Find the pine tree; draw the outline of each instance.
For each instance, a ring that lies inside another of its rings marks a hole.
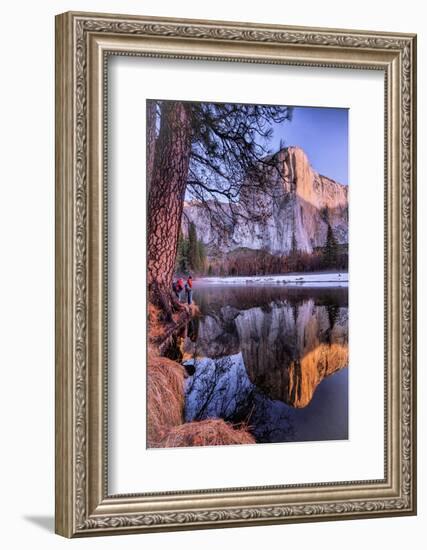
[[[294,229],[292,232],[291,243],[291,249],[287,259],[287,271],[297,271],[298,269],[298,265],[299,255],[297,242],[295,234],[295,233]]]
[[[198,270],[201,274],[205,272],[206,260],[206,255],[204,243],[200,240],[197,240],[197,258]]]
[[[291,252],[292,256],[296,256],[297,252],[297,242],[294,230],[292,233],[291,248]]]
[[[336,267],[337,263],[338,251],[338,244],[333,232],[332,227],[328,223],[326,242],[324,249],[324,266],[328,268],[332,268]]]
[[[188,239],[188,253],[189,267],[194,271],[198,271],[199,267],[199,257],[198,246],[197,233],[195,225],[191,222],[189,226]]]
[[[186,273],[188,270],[188,240],[185,239],[181,230],[180,232],[178,242],[177,250],[176,267],[176,271],[182,273]]]
[[[188,105],[182,102],[166,102],[162,111],[162,116],[158,135],[155,141],[155,151],[153,155],[153,164],[147,173],[149,181],[147,232],[147,279],[150,302],[160,307],[166,319],[171,319],[173,305],[172,282],[173,274],[176,264],[177,245],[182,217],[184,195],[187,184],[191,150],[191,113]]]

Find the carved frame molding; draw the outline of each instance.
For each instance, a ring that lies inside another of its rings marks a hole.
[[[56,17],[56,400],[56,532],[67,537],[136,532],[401,515],[416,514],[415,333],[416,296],[415,261],[415,189],[416,39],[415,35],[260,25],[241,23],[182,20],[69,12]],[[385,479],[360,482],[313,484],[294,486],[229,489],[135,495],[108,495],[106,473],[107,463],[106,442],[107,436],[105,306],[106,302],[105,273],[106,262],[105,221],[107,59],[109,55],[133,55],[237,62],[294,64],[303,66],[365,68],[384,71],[385,76],[386,258],[386,369]]]

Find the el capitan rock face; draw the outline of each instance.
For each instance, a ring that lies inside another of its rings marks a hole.
[[[195,224],[198,236],[212,251],[227,252],[240,248],[265,250],[273,254],[290,254],[294,243],[297,250],[311,254],[314,248],[325,246],[328,222],[338,243],[343,244],[348,243],[348,190],[346,186],[317,173],[311,166],[305,153],[300,147],[286,147],[274,155],[274,166],[266,166],[267,193],[258,191],[254,185],[243,187],[237,209],[253,220],[239,218],[234,226],[230,226],[227,232],[221,235],[211,226],[209,218],[204,209],[194,201],[184,204],[185,216],[183,222],[183,231],[187,233],[187,219]],[[262,222],[257,220],[263,211],[268,213]]]

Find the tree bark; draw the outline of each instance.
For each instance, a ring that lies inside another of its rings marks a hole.
[[[146,106],[147,134],[147,146],[146,157],[147,159],[146,172],[147,189],[149,192],[151,180],[153,168],[155,151],[156,139],[156,102],[152,100],[148,100]]]
[[[149,298],[150,302],[160,307],[166,318],[170,320],[173,307],[172,288],[172,280],[175,266],[178,238],[180,229],[184,198],[188,175],[189,162],[191,149],[191,132],[190,113],[188,107],[182,102],[166,102],[162,103],[160,130],[156,142],[154,161],[152,167],[148,203],[148,239],[147,248],[148,258],[147,265]]]

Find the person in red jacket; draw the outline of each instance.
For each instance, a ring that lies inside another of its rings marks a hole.
[[[173,284],[173,290],[178,300],[180,300],[180,295],[182,291],[184,288],[184,282],[182,278],[180,278],[175,282]]]

